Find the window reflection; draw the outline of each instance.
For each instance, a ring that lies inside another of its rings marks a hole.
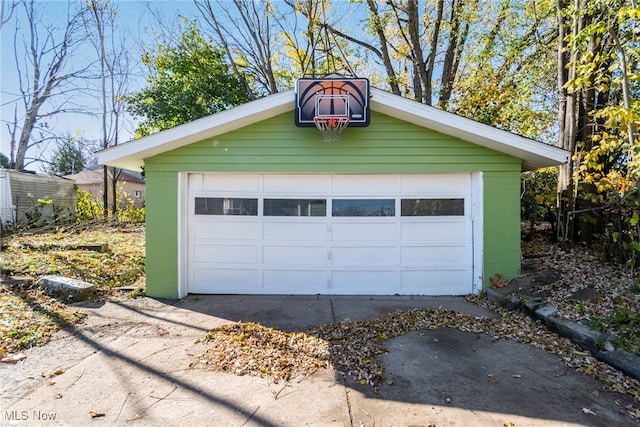
[[[257,216],[257,199],[243,198],[211,198],[195,197],[195,215],[234,215]]]
[[[464,216],[464,199],[460,198],[461,199],[402,199],[401,204],[401,216]]]
[[[267,216],[322,216],[326,216],[326,200],[322,199],[264,199],[264,215]]]
[[[337,217],[368,217],[377,216],[382,217],[391,216],[395,216],[395,199],[335,199],[332,203],[332,216]]]

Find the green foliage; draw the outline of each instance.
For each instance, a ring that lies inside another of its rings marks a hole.
[[[50,165],[49,173],[54,175],[63,176],[77,173],[83,170],[86,164],[86,160],[80,143],[76,139],[68,138],[64,140],[55,153]]]
[[[554,227],[557,210],[557,168],[546,168],[536,171],[523,173],[521,176],[521,220],[529,222],[531,232],[533,231],[533,227],[541,221],[547,221]]]
[[[5,155],[1,153],[0,154],[0,168],[8,168],[10,167],[10,163],[9,158]]]
[[[116,206],[118,206],[117,215],[117,219],[121,222],[133,222],[135,223],[144,222],[145,218],[145,208],[136,208],[134,200],[120,187],[118,187],[116,197],[117,197]]]
[[[626,1],[618,0],[612,1],[592,0],[586,3],[585,15],[589,17],[588,24],[574,37],[570,39],[572,49],[579,53],[575,62],[576,76],[566,86],[572,92],[582,91],[601,101],[592,112],[589,125],[593,131],[579,143],[575,158],[578,168],[575,178],[576,182],[593,185],[598,192],[625,193],[640,177],[639,141],[637,137],[640,118],[639,92],[640,70],[636,65],[640,57],[640,44],[635,29],[640,23],[640,10],[625,6]]]
[[[565,12],[570,16],[582,18],[584,25],[578,33],[570,35],[567,40],[575,60],[568,65],[575,70],[575,76],[565,85],[568,93],[576,96],[585,112],[578,124],[574,162],[576,166],[573,177],[581,236],[595,235],[601,237],[606,255],[611,259],[635,266],[640,255],[640,230],[637,225],[638,199],[638,183],[640,179],[640,142],[638,138],[638,126],[640,122],[640,70],[637,66],[640,55],[640,47],[637,28],[640,23],[640,9],[630,7],[630,2],[623,0],[588,0],[569,7]]]
[[[621,197],[615,197],[614,201],[607,206],[600,214],[607,225],[603,237],[603,247],[608,258],[621,263],[626,263],[629,267],[637,268],[640,258],[640,204],[638,190],[634,189]]]
[[[102,200],[95,198],[90,192],[78,189],[77,192],[76,217],[76,221],[80,222],[97,220],[103,217],[104,213]],[[144,222],[145,216],[145,208],[136,208],[134,202],[120,185],[117,190],[116,199],[116,204],[117,208],[116,215],[116,219],[120,222],[128,222],[137,223]]]
[[[102,201],[96,199],[90,192],[76,188],[77,199],[76,206],[76,220],[80,222],[90,220],[94,220],[103,216],[103,206]]]
[[[249,97],[238,80],[233,76],[223,59],[224,49],[212,45],[202,35],[196,25],[192,23],[182,34],[177,46],[159,45],[157,53],[145,53],[141,61],[151,69],[147,88],[127,97],[129,112],[142,119],[136,132],[137,137],[147,135],[201,118],[247,102]]]
[[[640,350],[640,339],[637,335],[637,331],[640,326],[640,317],[625,305],[624,305],[605,316],[592,318],[588,323],[590,327],[598,331],[604,332],[612,330],[615,330],[617,336],[610,341],[616,348],[633,352]]]
[[[487,2],[483,5],[486,9],[479,18],[481,22],[472,35],[476,43],[467,48],[469,52],[464,67],[455,84],[455,92],[460,94],[450,102],[450,109],[460,115],[471,118],[477,121],[535,139],[551,142],[555,139],[553,133],[556,117],[555,107],[550,98],[540,95],[554,90],[557,64],[555,53],[548,47],[554,34],[555,16],[555,2],[545,0],[538,2]]]

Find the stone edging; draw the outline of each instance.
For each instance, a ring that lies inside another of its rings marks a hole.
[[[591,352],[599,360],[635,379],[640,380],[640,356],[621,350],[616,350],[611,343],[615,336],[594,330],[585,325],[561,318],[557,315],[558,311],[556,307],[541,299],[536,298],[526,301],[512,295],[505,295],[497,290],[489,288],[485,289],[487,297],[495,303],[511,311],[521,309],[542,321],[549,329],[562,336],[567,338],[582,348]]]

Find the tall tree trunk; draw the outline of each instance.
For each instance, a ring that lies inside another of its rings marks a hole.
[[[367,5],[374,23],[376,32],[380,43],[380,56],[382,60],[388,77],[388,81],[392,92],[397,95],[401,95],[397,77],[392,65],[391,58],[388,49],[388,43],[381,20],[378,14],[377,6],[374,0],[367,0]]]
[[[432,105],[433,99],[432,81],[436,58],[441,25],[444,11],[444,0],[438,0],[437,5],[437,16],[433,26],[433,30],[431,34],[431,38],[429,55],[427,61],[427,66],[425,80],[426,85],[424,95],[428,105]]]
[[[573,154],[575,150],[575,129],[576,101],[573,91],[569,91],[566,86],[567,82],[575,76],[575,66],[571,66],[571,71],[567,67],[571,60],[567,39],[571,27],[565,20],[564,14],[569,4],[569,0],[557,0],[558,51],[557,80],[559,97],[558,118],[558,146]],[[572,180],[573,164],[573,156],[571,155],[568,163],[559,166],[558,175],[558,184],[557,188],[558,198],[557,236],[561,241],[567,238],[570,225],[569,211],[573,210],[574,201]]]
[[[26,30],[29,34],[27,51],[28,57],[27,63],[30,70],[21,70],[19,55],[26,53],[20,50],[16,32],[14,39],[14,55],[18,71],[19,89],[21,93],[25,111],[25,116],[19,129],[21,133],[17,139],[13,138],[15,153],[11,153],[12,163],[11,167],[19,170],[24,169],[27,150],[32,147],[38,145],[41,141],[32,141],[32,133],[42,116],[39,111],[46,102],[50,101],[56,91],[66,82],[78,76],[78,72],[70,72],[64,68],[78,41],[77,37],[78,21],[84,11],[79,11],[74,15],[69,15],[60,41],[56,42],[53,29],[48,28],[46,33],[42,34],[42,22],[34,0],[23,2],[27,21]],[[63,111],[62,107],[54,107],[52,111],[47,112],[46,116],[50,117]],[[15,136],[17,122],[15,120],[10,132]],[[32,80],[26,84],[23,80],[23,75]],[[49,57],[51,58],[49,63],[43,63]]]
[[[464,0],[454,1],[452,3],[452,8],[450,18],[450,30],[449,41],[445,55],[441,79],[441,88],[439,96],[438,103],[441,108],[446,108],[451,96],[457,73],[463,48],[467,38],[470,25],[470,18],[463,13],[465,7],[475,7],[477,0],[472,0],[468,3]]]
[[[430,105],[432,100],[426,98],[427,74],[420,38],[420,21],[418,11],[418,2],[415,0],[409,0],[407,3],[407,13],[408,19],[407,24],[413,63],[414,83],[414,92],[416,99],[423,103]]]

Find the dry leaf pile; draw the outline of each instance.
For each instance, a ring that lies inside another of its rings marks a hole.
[[[239,375],[265,375],[271,378],[276,383],[282,380],[289,380],[294,376],[311,374],[319,368],[329,367],[329,351],[328,342],[303,332],[290,333],[252,323],[237,323],[224,325],[208,333],[205,338],[209,343],[209,348],[192,365],[217,370],[221,370]]]
[[[251,323],[242,323],[227,325],[211,330],[206,337],[208,349],[191,364],[199,368],[229,372],[238,375],[260,375],[278,381],[311,374],[321,367],[333,368],[340,376],[372,386],[376,391],[384,380],[384,368],[377,357],[386,352],[384,341],[415,330],[430,330],[447,327],[475,333],[484,333],[500,340],[516,340],[555,354],[570,367],[599,379],[612,390],[640,397],[640,382],[626,376],[598,361],[588,352],[583,351],[568,340],[553,333],[540,323],[532,320],[520,312],[508,312],[479,297],[472,297],[478,304],[486,306],[500,313],[504,318],[496,320],[440,309],[424,309],[400,310],[371,320],[334,323],[321,325],[297,333],[289,333]]]

